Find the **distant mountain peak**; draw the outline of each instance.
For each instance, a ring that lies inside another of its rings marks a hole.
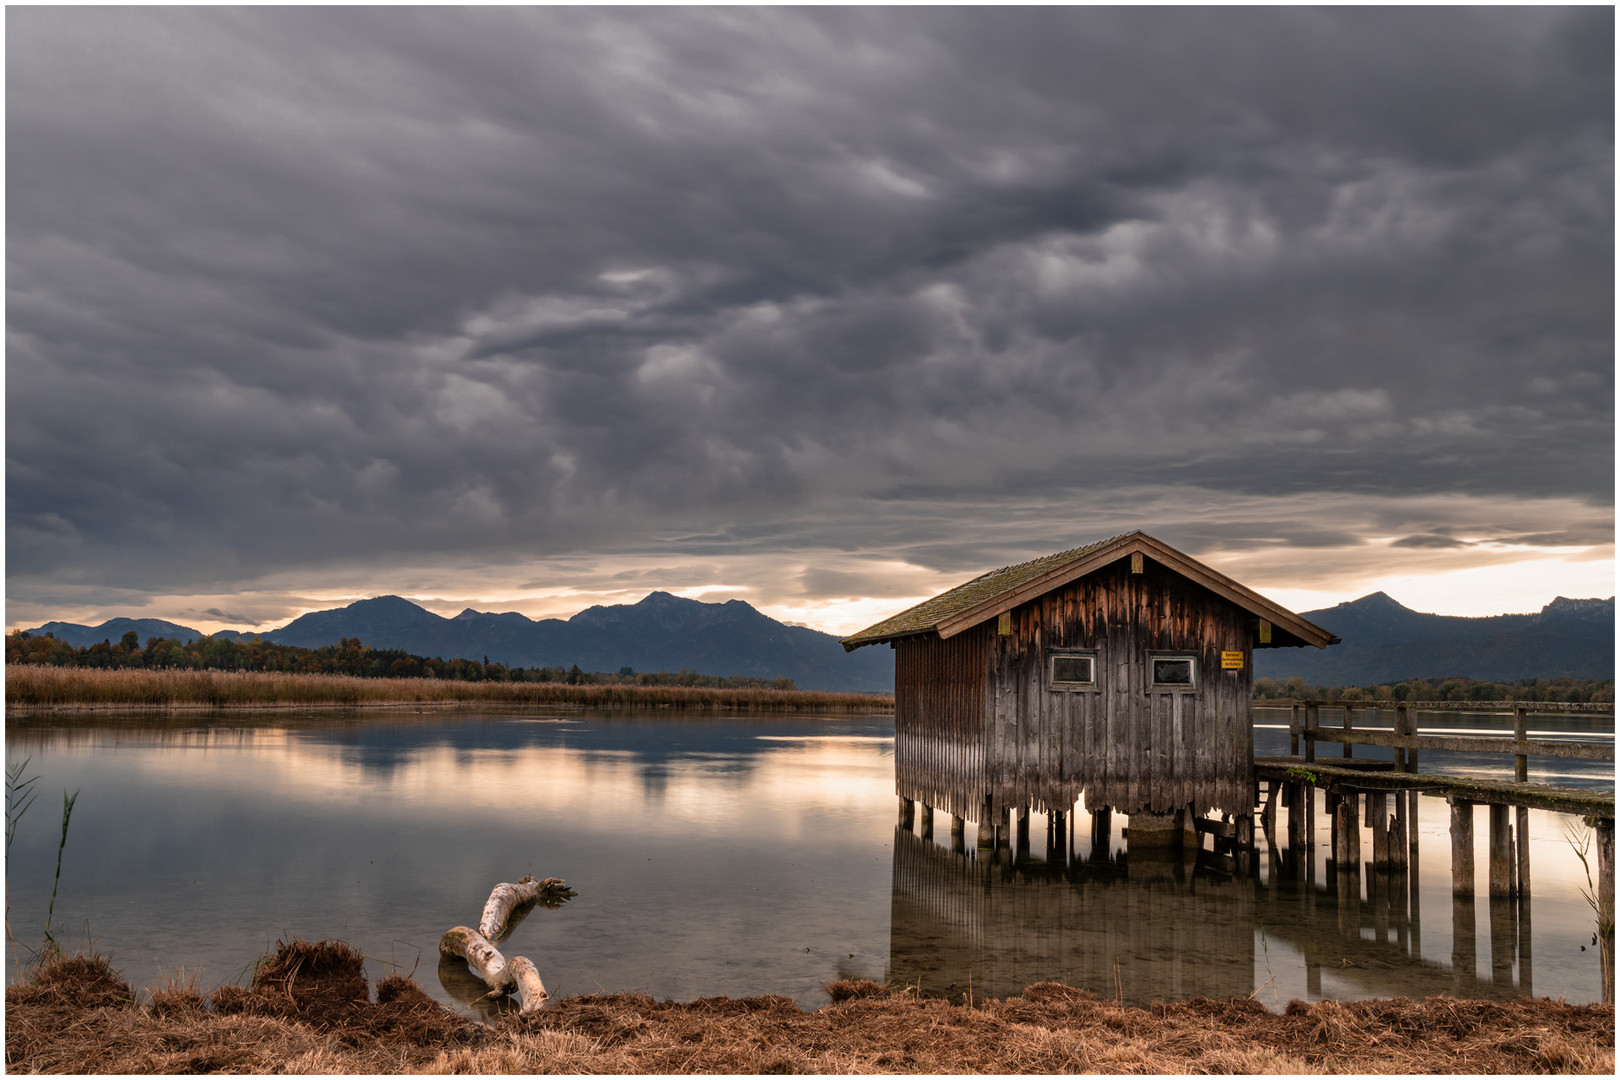
[[[1341,603],[1340,607],[1354,608],[1362,610],[1389,610],[1410,611],[1410,610],[1383,591],[1378,591],[1353,600]]]

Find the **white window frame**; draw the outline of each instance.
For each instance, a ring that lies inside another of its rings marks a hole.
[[[1094,692],[1099,690],[1097,654],[1095,650],[1075,649],[1052,649],[1047,652],[1045,660],[1045,682],[1048,690],[1062,692]],[[1055,676],[1056,661],[1061,658],[1083,658],[1089,660],[1091,669],[1091,678],[1089,682],[1059,681]]]
[[[1156,692],[1196,692],[1199,687],[1198,655],[1190,652],[1178,650],[1174,651],[1166,650],[1150,652],[1148,658],[1148,690]],[[1155,664],[1164,660],[1182,660],[1189,664],[1190,681],[1186,683],[1159,683],[1155,677]]]

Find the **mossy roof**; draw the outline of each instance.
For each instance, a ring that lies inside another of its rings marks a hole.
[[[1335,636],[1150,536],[1137,531],[990,571],[841,640],[846,650],[921,634],[936,634],[944,638],[1085,575],[1133,552],[1142,552],[1260,617],[1272,621],[1284,637],[1275,644],[1324,646],[1339,641]]]

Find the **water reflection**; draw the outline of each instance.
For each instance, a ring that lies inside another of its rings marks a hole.
[[[471,1000],[455,969],[437,978],[437,940],[450,925],[474,923],[492,885],[528,873],[566,878],[580,895],[559,910],[535,910],[501,951],[533,958],[554,995],[628,989],[668,998],[786,993],[808,1008],[825,1003],[822,985],[838,978],[890,979],[940,994],[1005,995],[1052,977],[1128,1001],[1255,993],[1270,1007],[1293,999],[1455,993],[1488,997],[1530,992],[1589,1002],[1600,994],[1579,870],[1556,815],[1531,812],[1536,916],[1484,900],[1452,905],[1445,803],[1426,799],[1417,822],[1423,857],[1405,882],[1330,874],[1325,813],[1309,852],[1264,851],[1243,874],[1225,857],[1156,865],[1120,859],[1122,816],[1102,838],[1082,810],[1046,859],[1047,821],[1032,820],[1033,854],[1000,863],[949,850],[949,823],[932,839],[897,830],[890,717],[638,716],[370,712],[208,720],[201,717],[96,718],[95,723],[8,723],[7,762],[29,758],[47,797],[21,822],[6,868],[11,924],[20,942],[38,941],[51,888],[59,823],[45,806],[58,788],[81,789],[63,866],[57,921],[107,952],[135,985],[160,984],[182,965],[207,987],[236,979],[256,955],[291,935],[345,938],[370,957],[371,976],[414,969],[423,988],[458,1008]]]

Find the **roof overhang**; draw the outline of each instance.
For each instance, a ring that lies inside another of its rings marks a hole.
[[[1329,632],[1211,568],[1139,530],[1082,550],[1075,558],[961,610],[939,618],[931,628],[872,634],[882,623],[843,640],[846,651],[931,631],[946,640],[1035,598],[1084,577],[1136,552],[1148,557],[1297,639],[1300,644],[1324,648],[1341,640]]]

